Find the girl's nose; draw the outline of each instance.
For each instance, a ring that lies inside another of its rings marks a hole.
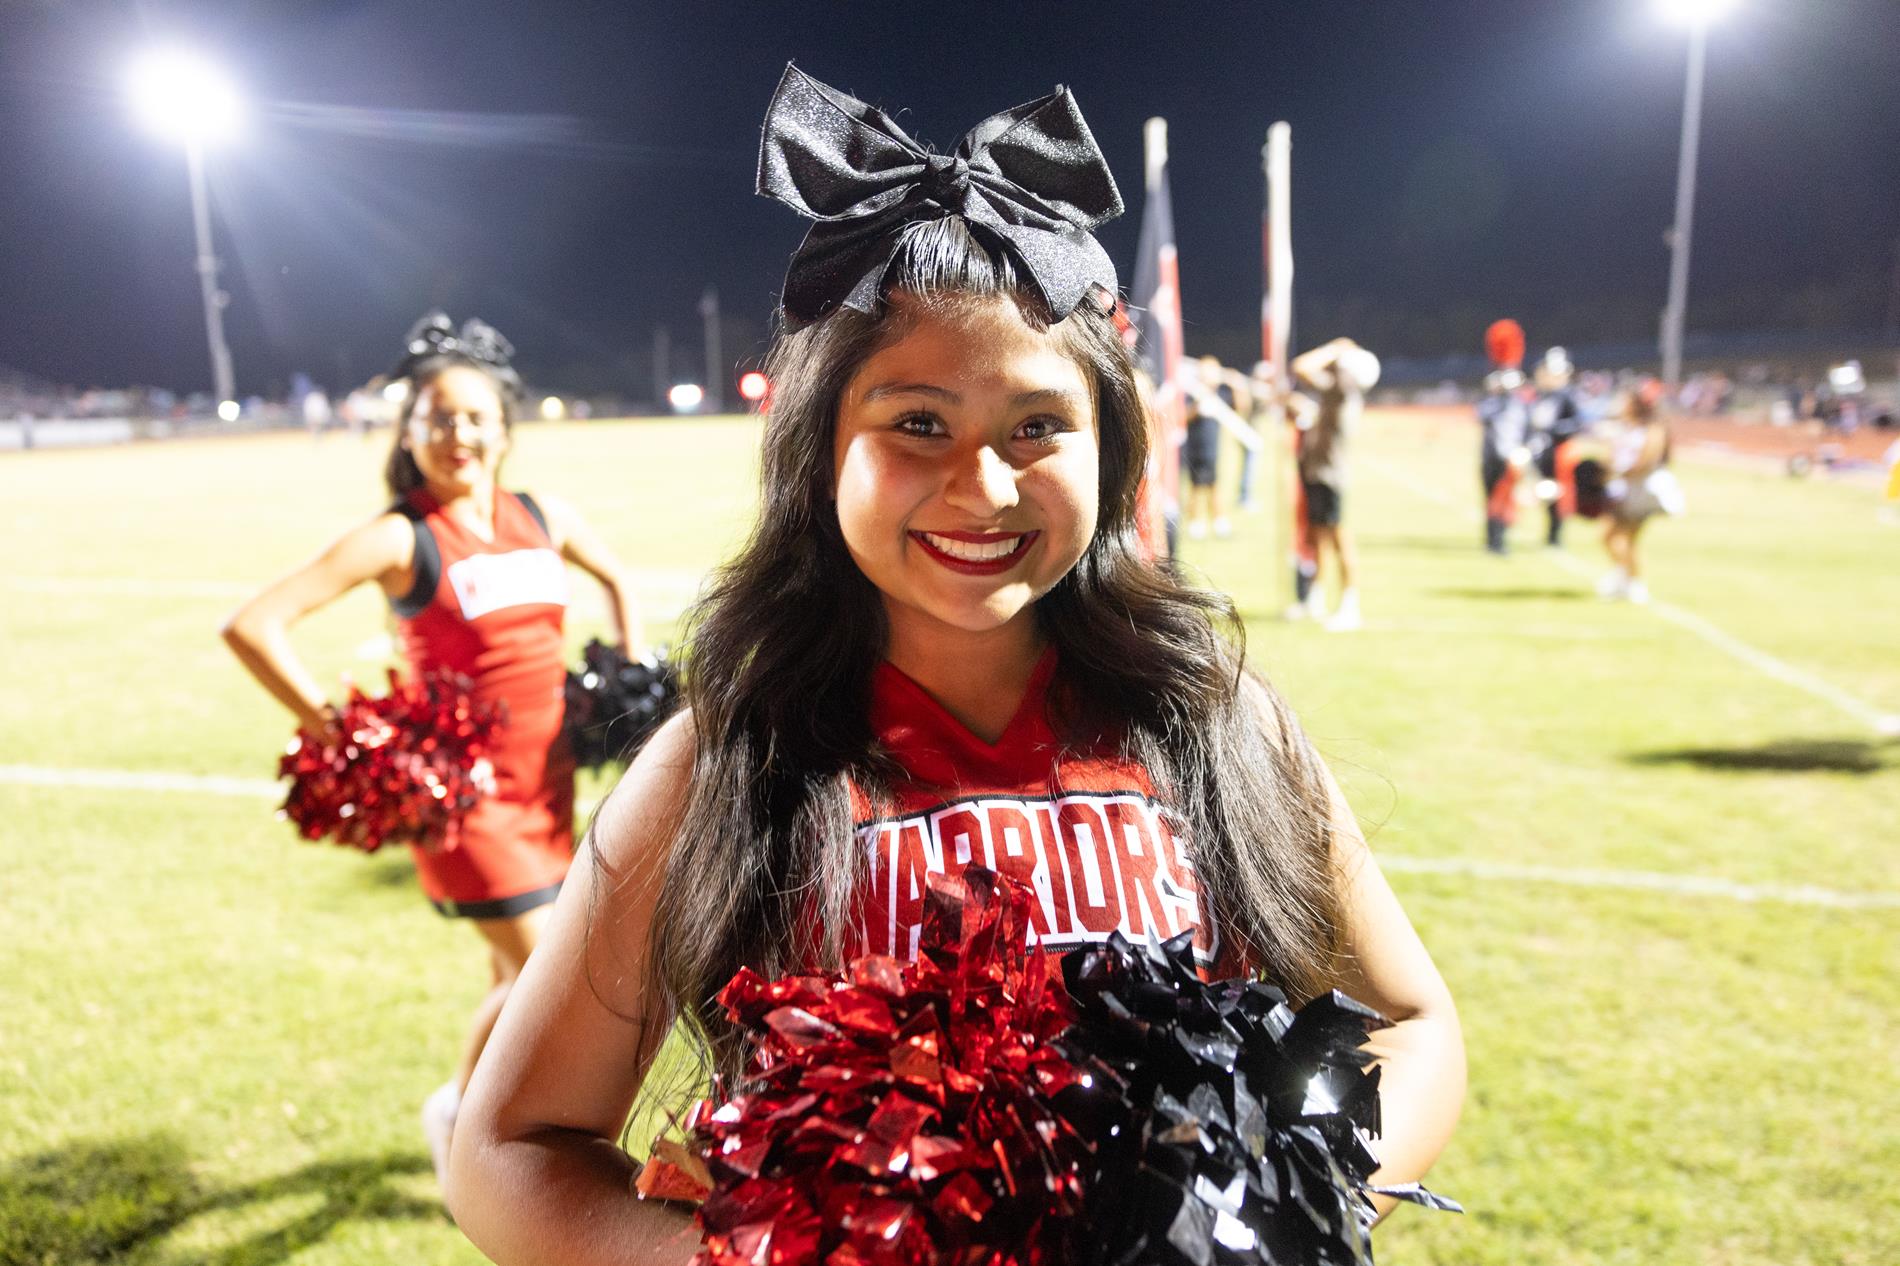
[[[945,493],[948,503],[979,517],[988,517],[1015,506],[1018,501],[1015,469],[990,445],[982,444],[956,458],[956,467]]]

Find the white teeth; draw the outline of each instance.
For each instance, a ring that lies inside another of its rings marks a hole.
[[[1021,546],[1024,536],[1017,536],[989,543],[966,542],[927,532],[921,534],[932,547],[946,554],[965,561],[980,562],[994,561],[1014,553]]]

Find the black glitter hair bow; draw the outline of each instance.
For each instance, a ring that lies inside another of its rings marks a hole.
[[[522,388],[519,375],[512,365],[514,346],[494,328],[478,318],[468,318],[457,332],[449,315],[437,308],[424,315],[410,331],[405,340],[405,354],[391,374],[392,378],[405,378],[421,361],[438,356],[459,356],[483,366],[507,387],[517,392]]]
[[[812,321],[840,305],[872,313],[905,225],[922,220],[960,215],[973,231],[999,245],[1035,284],[1055,321],[1066,317],[1094,284],[1113,292],[1118,283],[1113,263],[1089,231],[1121,213],[1124,205],[1103,157],[1067,88],[992,116],[968,131],[952,155],[935,154],[911,139],[885,113],[788,66],[767,111],[758,167],[758,191],[817,221],[793,257],[783,291],[783,309],[793,321]]]

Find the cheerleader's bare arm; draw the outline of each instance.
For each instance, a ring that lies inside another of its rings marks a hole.
[[[1332,861],[1337,879],[1341,920],[1336,987],[1391,1019],[1393,1024],[1370,1034],[1367,1047],[1381,1063],[1382,1135],[1376,1147],[1382,1164],[1372,1180],[1378,1186],[1421,1180],[1447,1144],[1460,1115],[1466,1088],[1465,1050],[1456,1005],[1438,969],[1372,856],[1354,815],[1333,775],[1315,755],[1331,803]],[[1253,696],[1270,743],[1306,741],[1269,702],[1266,689],[1248,675],[1243,686]],[[1375,1199],[1382,1217],[1397,1203],[1386,1196]]]
[[[585,1266],[593,1262],[633,1266],[684,1266],[700,1243],[687,1213],[634,1196],[635,1163],[616,1142],[671,1019],[664,1004],[642,989],[654,900],[686,799],[694,742],[688,714],[670,720],[645,747],[606,802],[564,886],[549,926],[518,981],[470,1083],[455,1129],[448,1196],[452,1213],[473,1242],[500,1266]]]
[[[414,547],[413,530],[407,520],[395,514],[384,514],[349,531],[313,559],[269,585],[230,616],[220,630],[225,641],[248,670],[309,729],[320,732],[328,722],[325,710],[326,692],[296,653],[289,639],[290,626],[364,582],[378,581],[388,595],[400,596],[412,582]]]
[[[1383,1131],[1377,1147],[1382,1166],[1371,1181],[1380,1186],[1421,1180],[1448,1143],[1460,1115],[1466,1088],[1466,1060],[1459,1018],[1450,991],[1366,845],[1353,814],[1329,770],[1325,776],[1333,804],[1333,856],[1341,890],[1344,921],[1339,988],[1395,1021],[1369,1036],[1368,1046],[1382,1064],[1380,1096]],[[1396,1202],[1378,1196],[1381,1216]]]

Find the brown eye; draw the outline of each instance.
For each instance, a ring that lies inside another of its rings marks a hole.
[[[928,437],[943,433],[942,421],[933,414],[922,412],[903,415],[893,423],[893,429],[902,434],[919,437]]]

